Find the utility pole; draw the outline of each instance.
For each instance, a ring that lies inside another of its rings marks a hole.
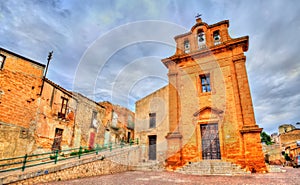
[[[41,90],[39,95],[41,96],[42,94],[43,89],[44,85],[44,83],[47,73],[49,64],[51,59],[52,59],[53,51],[49,52],[47,60],[47,63],[45,71],[43,76]]]

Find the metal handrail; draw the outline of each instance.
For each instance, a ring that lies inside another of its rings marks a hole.
[[[130,143],[126,144],[122,140],[120,144],[113,143],[109,143],[101,146],[97,144],[95,148],[90,149],[89,147],[84,147],[80,146],[79,148],[74,148],[63,150],[55,150],[55,151],[36,154],[29,154],[31,155],[26,154],[23,156],[16,157],[3,159],[0,160],[0,163],[6,162],[8,162],[4,164],[0,164],[0,173],[11,171],[20,170],[20,168],[23,172],[26,168],[52,163],[57,164],[58,161],[60,161],[72,159],[77,157],[80,159],[82,156],[94,154],[94,153],[98,156],[99,152],[108,151],[112,151],[113,149],[122,148],[126,146],[131,146],[134,144],[139,144],[139,143],[138,139],[134,140],[130,139]],[[64,154],[64,152],[69,152],[71,153]],[[44,156],[49,155],[45,157],[41,157],[39,156]],[[20,161],[13,161],[15,160],[19,159],[18,160]],[[33,157],[38,157],[36,158]],[[10,167],[7,166],[12,166]]]

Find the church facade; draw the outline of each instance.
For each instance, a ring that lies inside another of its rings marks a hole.
[[[247,58],[244,54],[248,49],[248,36],[236,38],[231,38],[228,32],[229,21],[226,20],[210,25],[197,18],[196,23],[189,32],[175,37],[177,47],[174,55],[161,60],[168,69],[169,85],[136,102],[135,136],[140,139],[140,143],[145,147],[142,155],[145,160],[157,160],[163,163],[168,169],[175,169],[190,163],[205,160],[220,160],[237,164],[247,171],[256,172],[265,172],[266,170],[260,137],[261,128],[256,125],[245,63]]]

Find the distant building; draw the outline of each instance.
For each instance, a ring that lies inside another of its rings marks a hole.
[[[294,126],[288,128],[294,128],[291,130],[287,130],[289,131],[280,134],[279,136],[280,146],[281,146],[283,151],[285,151],[285,153],[289,154],[290,157],[293,157],[297,155],[300,155],[300,129],[296,128]],[[279,129],[282,128],[280,125]]]
[[[136,113],[135,134],[144,147],[144,160],[156,160],[165,164],[167,168],[175,169],[193,162],[205,160],[220,160],[234,163],[249,171],[264,172],[266,168],[260,140],[260,133],[262,129],[257,126],[255,121],[245,64],[246,58],[244,54],[248,49],[248,36],[232,39],[228,33],[229,21],[227,20],[210,25],[197,18],[196,23],[189,32],[174,37],[177,45],[175,55],[161,60],[168,69],[169,85],[136,102]]]
[[[288,154],[291,158],[297,155],[300,155],[300,129],[296,128],[294,125],[290,124],[283,124],[278,127],[279,134],[275,133],[271,134],[271,138],[273,143],[275,144],[269,145],[264,145],[264,152],[266,156],[267,154],[271,165],[272,164],[275,164],[279,162],[282,163],[285,161],[284,155],[282,154]]]
[[[129,141],[134,139],[134,121],[135,115],[133,112],[126,108],[118,105],[114,105],[111,103],[107,101],[103,102],[98,103],[104,107],[105,107],[106,111],[103,124],[105,125],[105,134],[104,144],[107,145],[110,143],[119,143],[123,140],[125,142],[129,142]]]
[[[279,131],[279,135],[290,131],[295,129],[296,127],[294,125],[290,124],[282,124],[284,125],[280,125],[278,129]]]
[[[274,133],[270,135],[271,139],[271,143],[272,142],[275,144],[279,144],[279,134],[278,133]]]

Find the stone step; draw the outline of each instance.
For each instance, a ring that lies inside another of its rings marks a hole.
[[[229,162],[218,160],[207,160],[203,161],[190,163],[181,168],[176,170],[176,172],[187,174],[191,174],[208,175],[227,175],[244,174],[248,174],[251,172],[246,172],[245,170],[241,169],[241,167],[235,164],[233,164]]]
[[[282,169],[281,170],[281,166],[275,165],[267,165],[268,171],[271,172],[279,173],[282,172],[286,172],[286,170]]]
[[[143,171],[164,171],[164,166],[160,163],[157,161],[149,161],[145,162],[141,162],[137,164],[134,168],[134,170]]]

